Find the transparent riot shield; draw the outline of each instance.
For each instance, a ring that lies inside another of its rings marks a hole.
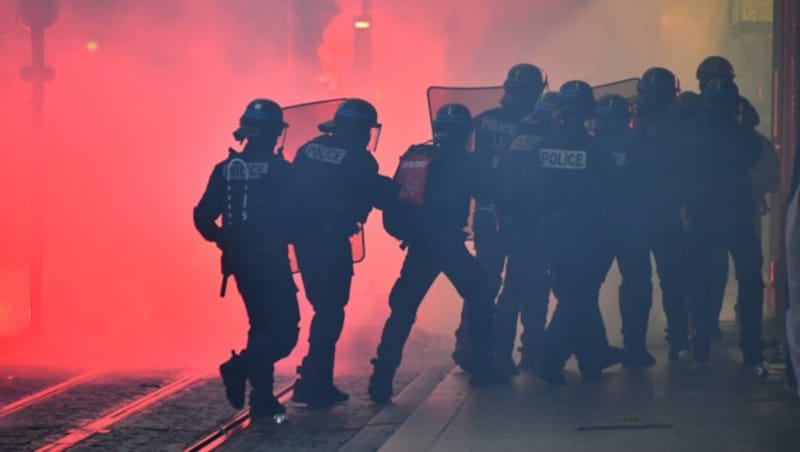
[[[593,88],[595,99],[598,99],[606,95],[615,94],[622,96],[628,99],[632,99],[636,94],[637,85],[640,79],[638,78],[631,78],[600,85],[594,86]]]
[[[302,145],[321,134],[317,125],[333,118],[337,108],[344,99],[338,98],[288,106],[283,109],[284,121],[290,125],[284,137],[283,148],[284,158],[289,161],[293,161],[297,151]],[[362,262],[366,256],[366,243],[364,229],[360,227],[359,232],[350,238],[354,263]],[[290,246],[290,259],[293,272],[297,273],[299,271],[293,247]]]
[[[339,105],[344,99],[336,98],[288,106],[283,109],[284,121],[290,125],[287,129],[283,146],[283,154],[287,161],[293,161],[297,151],[301,145],[322,134],[318,128],[320,124],[333,118],[336,110]]]
[[[433,130],[433,120],[437,111],[440,107],[449,103],[458,103],[466,106],[474,117],[490,109],[498,107],[503,94],[503,86],[472,87],[450,87],[435,86],[427,88],[427,96],[431,126]]]
[[[433,122],[436,113],[441,106],[450,103],[458,103],[467,107],[474,117],[490,109],[500,106],[500,100],[504,93],[502,86],[467,87],[455,87],[433,86],[427,89],[427,96],[431,129],[433,135]],[[599,85],[593,87],[594,93],[596,99],[609,94],[617,94],[630,99],[635,96],[638,78],[631,78]],[[466,231],[471,239],[472,235],[472,215],[471,213]],[[474,213],[474,203],[470,211]]]
[[[434,86],[427,89],[427,96],[431,126],[437,110],[442,106],[449,103],[458,103],[467,107],[474,117],[485,111],[499,106],[503,93],[503,86],[467,87],[454,87]],[[640,78],[632,78],[599,85],[593,87],[594,93],[596,99],[609,94],[617,94],[630,99],[636,95],[636,87]]]

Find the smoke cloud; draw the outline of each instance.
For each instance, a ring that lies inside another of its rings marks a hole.
[[[40,147],[32,146],[30,85],[19,77],[19,71],[30,59],[29,33],[14,20],[12,1],[0,0],[0,161],[6,177],[0,178],[0,201],[7,219],[0,224],[0,336],[19,332],[27,321],[27,277],[31,182],[44,190],[44,335],[35,353],[16,351],[45,363],[81,365],[102,362],[132,365],[206,365],[217,361],[232,347],[245,341],[246,315],[235,291],[224,300],[218,300],[218,252],[192,229],[191,210],[201,194],[213,164],[224,157],[239,116],[249,99],[269,96],[284,105],[338,96],[362,96],[376,104],[384,130],[377,156],[384,174],[392,175],[399,155],[412,143],[426,140],[430,135],[424,91],[430,85],[492,85],[501,83],[509,66],[530,61],[547,70],[553,89],[568,79],[581,78],[596,84],[636,76],[653,65],[670,67],[693,89],[693,71],[702,57],[718,51],[725,26],[725,1],[527,0],[371,1],[371,62],[368,67],[355,57],[353,18],[363,13],[361,0],[116,0],[62,0],[59,21],[47,31],[46,61],[55,69],[55,79],[46,85],[45,128]],[[379,211],[374,213],[367,226],[367,261],[358,265],[343,343],[341,372],[351,359],[364,362],[377,344],[379,330],[388,313],[387,298],[404,254],[382,230]],[[457,323],[460,301],[445,280],[439,280],[418,317],[420,327],[450,334]],[[32,162],[41,164],[42,178],[30,181]],[[311,315],[301,292],[304,328]],[[294,358],[305,351],[305,330]]]

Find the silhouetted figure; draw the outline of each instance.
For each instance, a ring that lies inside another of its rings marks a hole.
[[[599,153],[594,141],[585,128],[585,123],[594,111],[595,101],[592,88],[584,81],[568,81],[559,91],[555,130],[537,146],[538,158],[535,175],[531,180],[532,201],[552,279],[553,289],[558,303],[544,336],[542,350],[535,370],[537,375],[550,384],[559,385],[565,382],[562,370],[568,358],[574,353],[584,378],[597,379],[605,368],[620,361],[620,350],[609,347],[599,307],[599,292],[604,276],[605,266],[601,251],[601,225],[607,204],[602,177],[608,164],[607,157]]]
[[[486,170],[488,174],[498,166],[513,140],[521,131],[520,123],[524,117],[530,114],[547,84],[546,75],[537,67],[530,64],[517,64],[510,69],[504,84],[504,94],[500,102],[501,106],[483,113],[474,118],[475,128],[475,154],[479,166]],[[502,225],[496,211],[493,199],[488,194],[475,198],[476,205],[473,220],[474,244],[477,257],[480,263],[496,282],[493,289],[496,297],[502,282],[501,277],[505,264],[508,248],[502,230]],[[471,364],[465,359],[471,346],[467,345],[470,338],[468,328],[463,328],[469,323],[464,316],[467,310],[463,310],[461,324],[456,333],[456,349],[452,357],[465,371],[470,369]]]
[[[519,370],[532,371],[539,356],[545,329],[550,289],[550,280],[541,235],[537,233],[538,223],[531,201],[531,195],[523,188],[537,175],[539,144],[553,132],[554,122],[553,115],[557,107],[558,93],[546,93],[536,104],[533,112],[521,120],[521,134],[514,138],[507,153],[498,166],[493,188],[496,210],[504,231],[508,254],[504,284],[497,300],[495,316],[495,357],[499,373],[515,376]],[[518,319],[522,322],[523,330],[521,336],[521,359],[518,367],[513,358]]]
[[[689,163],[683,153],[685,137],[683,137],[682,124],[692,120],[698,100],[696,96],[688,95],[678,98],[679,84],[674,74],[666,68],[654,67],[644,72],[637,86],[633,132],[638,153],[651,165],[644,176],[650,181],[649,201],[650,235],[650,247],[654,257],[662,294],[662,305],[667,321],[669,352],[669,359],[674,361],[688,358],[688,309],[687,286],[688,244],[682,216],[685,208],[686,196],[685,179]],[[633,314],[641,322],[648,318],[649,311]],[[644,304],[636,307],[644,308]]]
[[[753,222],[756,212],[756,205],[753,200],[752,170],[760,156],[760,143],[757,135],[743,127],[738,121],[740,98],[737,86],[729,79],[717,79],[706,83],[701,98],[702,102],[695,131],[687,130],[685,136],[693,137],[696,142],[687,156],[690,160],[690,172],[686,178],[691,191],[686,199],[690,257],[690,306],[696,329],[693,342],[695,359],[700,362],[708,361],[711,339],[714,335],[718,322],[714,296],[721,268],[725,268],[728,249],[735,255],[739,285],[741,346],[745,363],[756,364],[761,363],[761,331],[763,291],[761,249]]]
[[[244,405],[246,382],[251,383],[250,407],[253,420],[285,413],[285,409],[273,395],[273,375],[275,362],[289,355],[297,342],[299,315],[296,291],[289,262],[287,245],[306,229],[302,206],[291,186],[290,165],[275,153],[276,142],[287,125],[283,121],[281,108],[272,100],[256,99],[248,105],[234,134],[236,140],[245,142],[242,152],[230,150],[227,158],[215,166],[203,196],[194,210],[194,224],[205,239],[215,243],[222,250],[223,297],[228,277],[233,276],[246,308],[250,326],[246,349],[219,366],[228,399],[234,408],[241,409]],[[215,222],[221,217],[221,227]]]
[[[464,228],[467,224],[471,197],[481,193],[486,180],[479,172],[473,155],[468,153],[466,147],[473,130],[472,119],[467,108],[459,104],[447,104],[440,108],[434,120],[435,138],[432,144],[412,146],[402,157],[395,179],[401,184],[399,201],[384,212],[384,225],[391,234],[402,240],[407,252],[400,275],[390,293],[389,302],[391,313],[385,324],[369,384],[369,393],[372,400],[378,403],[389,403],[392,393],[392,380],[401,361],[403,348],[415,320],[418,308],[437,276],[442,272],[451,281],[460,295],[464,297],[471,337],[468,359],[471,364],[472,384],[494,383],[493,366],[493,305],[497,275],[488,275],[466,248]]]
[[[380,130],[376,109],[369,103],[360,99],[347,99],[339,106],[332,120],[320,125],[320,129],[324,134],[303,145],[297,152],[293,165],[300,189],[307,194],[320,218],[321,234],[296,244],[295,249],[306,295],[314,310],[309,336],[309,351],[298,370],[300,378],[295,382],[293,401],[315,406],[324,406],[348,400],[349,396],[334,385],[333,376],[336,345],[343,327],[345,316],[345,307],[349,300],[353,268],[351,244],[349,238],[358,232],[374,206],[380,203],[387,180],[378,175],[378,164],[367,148],[374,130]]]
[[[648,352],[646,343],[649,317],[652,304],[652,272],[650,258],[649,219],[647,210],[651,192],[648,162],[644,150],[637,148],[631,128],[631,113],[629,101],[620,95],[608,95],[599,99],[594,114],[594,138],[601,153],[609,158],[603,184],[609,189],[607,212],[604,224],[603,245],[608,258],[606,274],[615,258],[622,278],[618,294],[624,342],[623,364],[627,367],[647,367],[656,364],[655,358]]]

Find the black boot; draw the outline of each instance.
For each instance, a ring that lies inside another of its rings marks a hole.
[[[263,396],[256,391],[252,391],[250,395],[250,416],[253,421],[285,415],[286,409],[273,394],[267,394]]]
[[[393,383],[394,371],[382,365],[378,359],[373,359],[371,362],[373,366],[373,372],[369,381],[368,391],[370,398],[374,403],[383,405],[390,403],[393,392]]]
[[[564,376],[562,369],[554,367],[542,365],[541,363],[537,363],[533,370],[535,375],[549,385],[558,387],[566,384],[566,379]]]
[[[240,410],[244,407],[247,375],[244,353],[237,355],[235,351],[231,351],[232,357],[218,367],[225,387],[226,395],[228,401],[233,408]]]
[[[636,368],[651,367],[656,364],[656,359],[649,353],[645,347],[641,346],[637,347],[627,347],[623,350],[622,363],[625,368]]]
[[[593,362],[585,366],[579,363],[579,369],[584,378],[591,381],[596,381],[600,379],[604,370],[608,368],[623,362],[624,354],[623,350],[617,347],[609,346],[596,361],[593,358]]]
[[[520,371],[518,366],[510,356],[506,358],[497,358],[495,364],[496,370],[500,377],[510,380],[513,377],[519,375]]]
[[[298,403],[306,404],[313,407],[323,407],[344,402],[349,400],[349,395],[336,387],[330,379],[322,378],[320,374],[307,366],[301,366],[297,368],[300,375],[294,384],[292,401]]]

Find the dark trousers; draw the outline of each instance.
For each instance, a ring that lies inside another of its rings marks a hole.
[[[297,342],[299,329],[299,314],[296,287],[293,280],[288,260],[285,255],[280,258],[273,258],[265,256],[251,256],[236,262],[233,271],[238,290],[244,301],[249,321],[247,347],[244,354],[248,377],[253,391],[251,397],[252,402],[257,404],[265,398],[272,396],[273,384],[274,363],[290,354]]]
[[[763,317],[763,293],[764,285],[762,275],[763,256],[759,231],[752,222],[743,220],[731,223],[729,230],[725,235],[726,240],[725,247],[730,254],[735,266],[735,275],[738,287],[737,304],[740,333],[740,346],[744,354],[756,357],[761,354],[761,333]],[[725,258],[718,262],[718,266],[714,272],[715,278],[712,299],[712,321],[718,321],[722,307],[728,275],[728,261],[726,252]]]
[[[733,261],[738,288],[738,292],[736,297],[739,321],[739,344],[744,354],[758,356],[761,352],[761,327],[763,319],[764,285],[761,270],[764,260],[761,248],[761,239],[755,226],[752,222],[742,220],[731,224],[730,232],[726,233],[726,242],[725,246]],[[725,295],[725,287],[728,282],[728,260],[726,256],[715,273],[712,313],[713,319],[718,321]]]
[[[377,352],[378,357],[376,367],[392,375],[401,362],[403,348],[413,326],[418,308],[437,276],[442,272],[449,279],[465,302],[471,335],[470,348],[472,357],[476,370],[487,369],[492,363],[493,339],[493,311],[494,287],[478,262],[469,252],[460,236],[454,236],[437,239],[433,238],[409,244],[408,251],[402,267],[400,276],[392,288],[389,298],[391,313],[385,324]]]
[[[502,274],[506,262],[507,248],[502,234],[499,228],[494,208],[479,208],[475,210],[473,221],[473,237],[476,257],[484,272],[488,275],[491,285],[489,289],[496,298],[502,283]],[[465,304],[462,308],[460,324],[455,333],[456,339],[456,348],[469,348],[470,333],[469,328],[468,309]]]
[[[688,277],[688,297],[691,315],[695,326],[694,339],[699,343],[708,343],[713,336],[717,323],[714,313],[715,309],[714,295],[718,284],[719,270],[727,259],[726,242],[723,229],[707,223],[693,223],[687,235],[688,239],[688,252],[689,258],[687,263]]]
[[[606,267],[605,274],[607,274],[614,259],[616,259],[622,279],[618,294],[625,349],[645,350],[650,311],[652,306],[652,273],[647,224],[643,215],[623,211],[607,222],[602,245],[606,250]]]
[[[512,359],[518,319],[520,319],[523,327],[521,339],[523,359],[532,363],[537,360],[540,353],[545,329],[550,289],[550,283],[546,259],[541,243],[537,243],[533,235],[534,228],[531,228],[525,236],[519,235],[509,243],[509,251],[504,284],[497,301],[495,316],[495,334],[496,356],[501,359]]]
[[[302,364],[300,371],[301,376],[321,385],[332,384],[336,346],[344,325],[345,309],[349,299],[353,273],[352,252],[349,238],[345,235],[324,234],[296,244],[295,248],[298,264],[307,298],[315,311],[311,323],[309,337],[309,351]]]
[[[543,369],[561,369],[568,358],[574,353],[583,372],[603,370],[609,347],[605,329],[598,303],[599,293],[605,269],[598,244],[600,237],[596,229],[596,220],[571,213],[549,215],[543,222],[540,231],[548,259],[554,293],[558,301],[557,307],[545,332],[540,362]]]
[[[668,217],[656,218],[651,245],[662,294],[662,306],[667,320],[668,340],[670,347],[675,350],[688,349],[688,297],[689,245],[687,236],[677,215]]]

